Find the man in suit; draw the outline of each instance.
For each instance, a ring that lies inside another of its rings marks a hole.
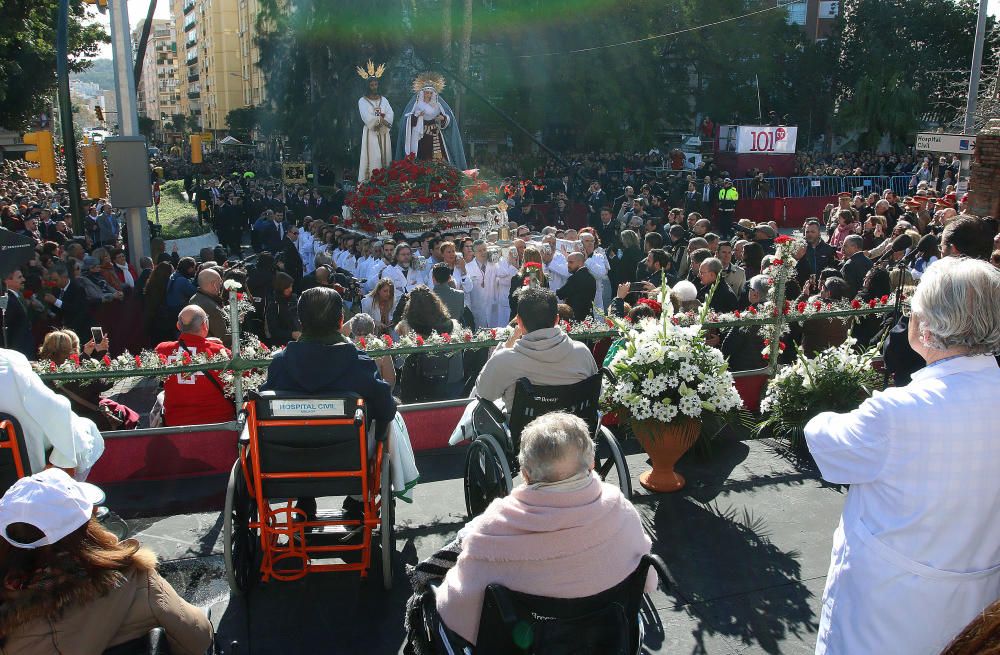
[[[709,293],[719,277],[723,269],[723,263],[717,258],[708,256],[700,265],[698,269],[698,277],[701,284],[698,295],[700,300],[705,302]],[[716,286],[710,304],[712,310],[722,313],[735,311],[738,307],[738,299],[729,286],[724,282]]]
[[[664,249],[654,248],[649,251],[644,262],[648,275],[640,280],[647,283],[646,290],[650,290],[659,289],[663,284],[665,278],[668,286],[673,286],[676,282],[676,277],[671,273],[672,263],[670,258]]]
[[[728,241],[720,241],[718,245],[717,256],[723,264],[723,269],[722,273],[725,282],[733,291],[738,297],[741,292],[743,286],[746,281],[746,274],[744,270],[732,261],[733,255],[733,245]]]
[[[573,252],[567,255],[567,265],[570,275],[566,282],[557,292],[557,297],[567,303],[573,310],[574,320],[583,321],[591,314],[597,290],[595,278],[585,266],[586,258],[584,254],[579,252]]]
[[[121,228],[119,220],[114,214],[114,210],[110,204],[105,204],[100,214],[97,218],[97,246],[111,246],[115,245],[119,237]]]
[[[286,235],[291,226],[285,221],[283,212],[278,212],[272,211],[268,220],[260,226],[259,233],[259,239],[262,249],[269,252],[276,253],[281,247]]]
[[[4,282],[6,289],[6,308],[3,312],[3,339],[1,340],[3,347],[18,351],[31,361],[35,358],[35,348],[26,308],[23,303],[22,296],[25,279],[20,269],[16,269],[4,278]]]
[[[872,268],[873,262],[865,256],[863,250],[863,239],[861,235],[849,235],[845,240],[842,247],[844,262],[841,268],[841,275],[847,282],[850,287],[850,297],[854,297],[862,287],[866,274]]]
[[[699,207],[698,212],[707,216],[711,216],[713,205],[718,195],[719,190],[717,186],[713,185],[711,177],[706,175],[697,190]]]
[[[816,276],[817,280],[819,275],[830,263],[835,261],[836,250],[822,239],[819,221],[815,219],[808,219],[804,225],[804,233],[806,244],[806,252],[796,265],[797,279],[802,286],[811,276]]]
[[[215,230],[222,244],[227,247],[229,254],[237,257],[241,251],[241,242],[242,232],[245,221],[240,208],[237,204],[235,195],[230,194],[225,203],[219,207],[216,213]]]
[[[293,278],[296,285],[302,280],[304,272],[304,264],[297,247],[297,240],[300,228],[293,226],[288,228],[284,235],[277,253],[275,259],[280,269]]]
[[[456,289],[449,283],[452,279],[452,271],[447,263],[439,262],[432,267],[431,275],[433,284],[432,292],[440,298],[447,308],[452,319],[462,322],[462,317],[465,307],[465,296],[464,292]]]
[[[604,208],[607,203],[607,199],[606,195],[602,189],[600,182],[595,180],[591,183],[587,202],[588,208],[588,217],[591,225],[596,227],[595,223],[599,217],[600,211]]]
[[[62,321],[63,326],[74,331],[83,343],[89,342],[91,337],[90,330],[92,320],[90,316],[86,292],[77,278],[80,264],[72,259],[67,263],[55,260],[49,270],[49,280],[54,290],[43,295],[43,300],[50,306],[52,310]]]
[[[620,222],[614,219],[611,209],[605,206],[600,208],[600,218],[596,226],[594,226],[600,241],[607,253],[620,247],[620,238],[621,226]]]

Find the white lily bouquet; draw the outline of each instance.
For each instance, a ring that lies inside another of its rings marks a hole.
[[[649,419],[664,423],[686,418],[699,420],[705,412],[721,414],[740,408],[742,403],[722,353],[705,342],[700,326],[680,327],[673,324],[665,314],[661,319],[647,318],[635,324],[614,320],[623,335],[608,365],[615,382],[606,381],[602,389],[602,405],[606,410],[618,412],[622,419],[641,421]]]
[[[877,389],[882,387],[882,375],[871,366],[876,353],[873,349],[859,354],[855,349],[856,340],[849,338],[842,345],[826,349],[810,359],[801,355],[794,363],[781,369],[769,383],[760,409],[765,420],[755,425],[758,433],[768,429],[776,436],[787,438],[794,444],[802,440],[804,426],[811,418],[824,411],[846,412],[854,410]]]

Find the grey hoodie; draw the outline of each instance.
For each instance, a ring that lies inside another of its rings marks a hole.
[[[558,326],[536,330],[525,335],[516,341],[512,348],[505,348],[502,343],[489,359],[477,379],[475,393],[480,397],[493,401],[502,397],[506,406],[511,407],[516,381],[524,376],[533,384],[544,386],[566,385],[581,381],[597,373],[598,368],[593,356],[585,344],[571,339]]]

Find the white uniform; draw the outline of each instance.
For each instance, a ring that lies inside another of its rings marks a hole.
[[[878,392],[855,411],[845,414],[825,412],[812,419],[804,429],[807,442],[825,480],[850,485],[841,520],[835,532],[818,633],[817,655],[936,654],[969,622],[1000,595],[1000,438],[995,415],[996,389],[1000,387],[1000,369],[992,355],[944,360],[914,373],[910,385]]]
[[[28,474],[40,472],[49,464],[62,468],[76,468],[76,479],[83,479],[104,451],[104,441],[97,427],[91,420],[78,416],[72,411],[69,399],[49,389],[35,373],[26,357],[20,353],[12,350],[0,349],[0,411],[13,416],[20,424],[23,431],[28,460],[25,464]]]
[[[297,248],[304,265],[304,273],[309,275],[315,268],[315,254],[314,250],[315,244],[315,239],[313,235],[304,229],[300,229],[297,241]]]
[[[482,266],[474,259],[466,265],[466,273],[464,285],[466,304],[472,312],[477,329],[497,327],[507,324],[509,315],[508,295],[511,275],[504,275],[500,265],[488,261]]]
[[[384,259],[380,258],[370,263],[367,273],[367,280],[363,286],[364,291],[366,294],[372,291],[381,277],[382,271],[388,266]]]
[[[609,277],[610,265],[604,252],[603,248],[596,248],[593,254],[586,259],[586,265],[595,279],[596,283],[596,290],[594,306],[602,311],[606,311],[607,305],[613,297]]]
[[[544,271],[548,279],[550,290],[555,292],[564,285],[570,274],[565,256],[562,252],[556,251],[548,264],[544,265]]]

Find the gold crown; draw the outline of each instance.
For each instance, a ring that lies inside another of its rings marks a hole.
[[[445,86],[445,80],[441,74],[434,72],[422,72],[415,79],[412,87],[415,92],[419,92],[427,87],[432,87],[439,95]]]
[[[360,66],[356,66],[356,72],[362,79],[379,78],[384,74],[385,68],[385,63],[381,64],[376,68],[370,58],[365,69]]]

